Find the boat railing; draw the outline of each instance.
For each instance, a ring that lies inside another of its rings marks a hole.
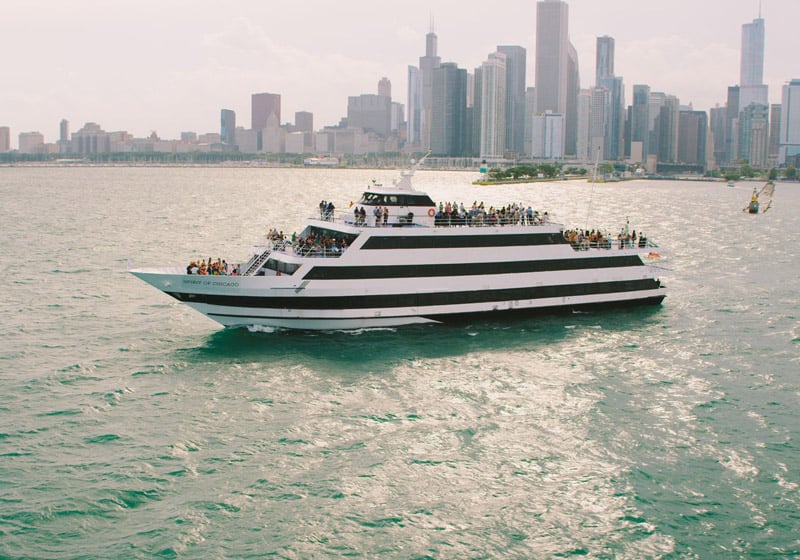
[[[620,250],[646,250],[654,248],[659,248],[657,244],[646,238],[631,239],[629,238],[605,238],[598,240],[590,240],[586,238],[581,240],[569,241],[572,248],[578,251],[593,249]]]
[[[326,216],[314,216],[310,219],[361,228],[415,227],[435,227],[439,228],[462,227],[492,227],[515,226],[528,226],[533,227],[551,225],[557,225],[548,218],[544,219],[538,218],[530,219],[526,217],[513,219],[484,215],[460,217],[453,217],[434,214],[432,225],[429,220],[424,222],[415,220],[413,216],[392,216],[389,221],[385,223],[381,220],[376,222],[375,218],[368,216],[364,219],[355,219],[352,215]]]
[[[242,275],[245,276],[251,276],[257,273],[269,257],[272,251],[272,247],[271,245],[264,248],[259,248],[259,250],[264,249],[260,253],[257,251],[244,267]]]

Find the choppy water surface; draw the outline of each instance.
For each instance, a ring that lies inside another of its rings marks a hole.
[[[0,558],[154,557],[384,557],[409,558],[523,557],[798,557],[800,335],[797,244],[800,186],[779,184],[771,211],[756,217],[742,212],[753,186],[703,183],[635,182],[605,185],[571,182],[475,188],[471,173],[419,172],[415,184],[439,200],[531,203],[569,226],[619,228],[629,216],[632,225],[660,244],[670,292],[661,308],[554,316],[513,322],[323,333],[224,330],[124,272],[129,258],[137,265],[182,264],[194,258],[221,257],[240,262],[270,226],[293,232],[324,198],[345,209],[372,178],[389,183],[396,171],[134,168],[1,168],[3,290],[0,299]]]

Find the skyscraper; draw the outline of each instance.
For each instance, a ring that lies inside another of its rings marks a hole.
[[[621,159],[623,155],[623,141],[625,114],[623,78],[614,76],[614,38],[607,36],[597,37],[596,68],[596,86],[608,90],[607,106],[604,110],[605,116],[605,135],[603,145],[603,158],[609,160]]]
[[[678,149],[680,114],[680,103],[677,97],[670,95],[664,95],[663,102],[660,108],[659,116],[656,125],[656,132],[658,139],[658,162],[673,163],[678,162]]]
[[[437,55],[438,41],[431,22],[431,27],[430,31],[426,36],[426,55],[419,58],[419,67],[421,75],[422,89],[421,130],[420,141],[421,139],[421,147],[426,150],[430,148],[431,128],[431,115],[433,100],[432,94],[433,74],[433,70],[441,65],[441,58]]]
[[[223,144],[234,145],[236,144],[235,138],[236,124],[236,116],[234,111],[229,109],[221,109],[220,118],[220,139]]]
[[[596,58],[596,84],[600,86],[602,79],[614,76],[614,60],[615,42],[613,38],[608,36],[597,37]]]
[[[739,159],[748,162],[753,168],[765,168],[769,141],[769,106],[756,103],[751,103],[742,110],[739,119]]]
[[[568,25],[568,5],[563,0],[539,0],[537,4],[535,83],[537,98],[536,112],[542,113],[548,110],[558,113],[565,114],[567,110],[567,94],[569,46]]]
[[[550,111],[564,115],[564,147],[566,155],[574,155],[577,150],[578,97],[580,86],[577,52],[569,41],[568,24],[568,5],[562,0],[540,0],[537,4],[535,83],[536,89],[536,113]]]
[[[800,152],[800,79],[793,79],[790,83],[783,86],[782,91],[782,101],[780,133],[780,144],[779,161],[781,165],[785,164],[788,159],[796,157]]]
[[[526,71],[526,49],[520,46],[498,46],[497,51],[506,55],[506,75],[507,79],[506,92],[506,136],[505,143],[507,149],[519,153],[524,153],[524,133],[525,123],[524,119],[525,105]]]
[[[58,144],[59,152],[63,154],[65,153],[69,153],[70,149],[69,134],[69,121],[66,119],[61,119],[59,129],[60,131]]]
[[[568,43],[567,75],[566,107],[564,137],[565,153],[571,155],[576,155],[578,108],[578,96],[580,92],[580,77],[577,51],[571,43]]]
[[[740,105],[741,111],[753,102],[763,105],[768,105],[768,86],[763,83],[764,54],[765,38],[765,21],[759,17],[751,23],[742,25],[741,63],[740,68]]]
[[[252,115],[251,113],[251,128],[255,130],[260,129],[267,128],[268,125],[276,127],[280,126],[281,120],[281,97],[279,94],[267,93],[257,93],[252,95],[251,102]]]
[[[465,123],[467,90],[467,74],[465,69],[459,69],[455,63],[443,63],[433,71],[433,96],[431,134],[431,150],[434,155],[445,156],[459,156],[464,155]]]
[[[313,132],[313,113],[306,111],[296,111],[295,114],[295,130],[301,132]]]
[[[391,82],[387,77],[383,77],[378,83],[378,95],[385,96],[391,98]]]
[[[0,153],[10,152],[10,128],[6,126],[0,126]]]
[[[371,131],[379,135],[384,138],[388,137],[391,129],[391,101],[390,97],[371,94],[363,94],[359,96],[352,96],[348,97],[348,111],[347,116],[348,122],[348,126],[352,128],[361,128],[365,131]]]
[[[763,85],[764,52],[765,40],[765,23],[763,18],[759,17],[751,23],[742,25],[741,63],[740,68],[740,85],[743,86]]]
[[[418,68],[414,66],[408,66],[408,81],[407,104],[408,109],[406,142],[412,146],[421,146],[421,123],[422,101],[422,85],[421,74]]]
[[[487,60],[481,65],[481,100],[480,157],[500,158],[504,156],[505,148],[506,118],[506,57],[504,53],[496,52],[490,54]]]
[[[682,163],[706,166],[706,141],[708,129],[708,115],[705,111],[681,110],[680,115],[678,153],[678,161]]]
[[[631,160],[642,163],[646,161],[649,150],[649,124],[650,120],[649,111],[650,86],[636,83],[633,87],[633,102],[631,110],[631,143],[630,154]]]

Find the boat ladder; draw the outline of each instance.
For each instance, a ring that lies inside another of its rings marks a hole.
[[[247,276],[254,275],[261,267],[267,260],[271,253],[271,249],[267,248],[264,252],[259,255],[255,257],[250,261],[249,265],[243,274],[243,276]]]

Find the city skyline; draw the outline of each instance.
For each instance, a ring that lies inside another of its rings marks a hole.
[[[220,11],[216,4],[178,0],[156,10],[152,1],[115,3],[114,13],[94,2],[78,0],[65,6],[55,2],[9,0],[0,32],[15,49],[9,58],[0,95],[0,124],[11,127],[12,142],[20,132],[39,131],[49,143],[58,139],[60,119],[67,118],[76,129],[85,122],[98,122],[108,130],[126,130],[137,136],[147,136],[154,129],[163,138],[179,138],[181,131],[218,132],[220,108],[234,109],[238,122],[250,122],[250,94],[266,91],[281,94],[285,121],[297,111],[311,111],[317,127],[334,124],[347,113],[347,97],[374,92],[379,78],[389,77],[396,102],[406,103],[408,65],[416,65],[433,17],[440,59],[473,70],[499,45],[520,45],[528,50],[528,86],[533,85],[535,53],[536,1],[513,0],[494,5],[493,16],[461,9],[454,1],[408,1],[400,13],[387,16],[384,7],[356,0],[333,7],[313,0],[301,8],[268,6],[247,0]],[[605,35],[615,37],[615,73],[625,79],[626,99],[631,99],[633,84],[649,84],[654,91],[666,91],[704,111],[725,102],[726,87],[739,82],[742,25],[759,17],[759,3],[713,1],[697,5],[681,0],[666,6],[646,5],[630,0],[614,0],[599,6],[587,0],[570,0],[570,38],[579,54],[582,87],[594,83],[596,38]],[[791,26],[800,14],[797,0],[764,0],[762,12],[767,31],[764,76],[772,103],[779,103],[783,84],[800,75]]]

